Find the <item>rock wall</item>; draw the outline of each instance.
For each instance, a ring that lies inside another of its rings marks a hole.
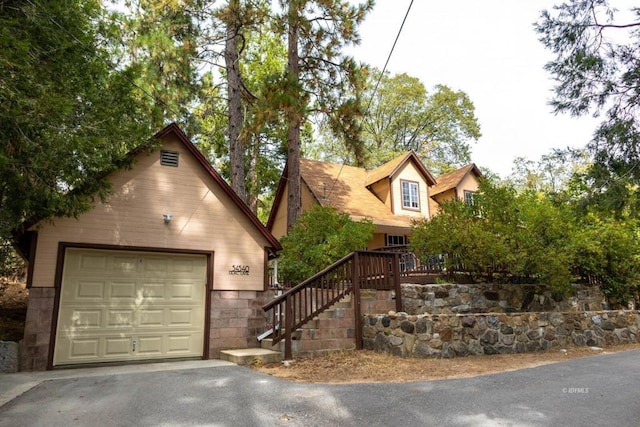
[[[555,294],[549,289],[543,286],[531,285],[497,284],[479,284],[471,285],[449,284],[425,285],[402,284],[402,296],[403,308],[407,313],[418,314],[487,313],[542,312],[566,312],[573,311],[577,312],[606,309],[603,305],[605,300],[598,287],[574,285],[572,295],[564,296]]]
[[[574,346],[606,346],[640,342],[640,311],[589,311],[591,312],[512,313],[441,314],[437,315],[424,314],[412,315],[391,312],[386,315],[365,315],[363,327],[363,348],[405,357],[440,357],[449,358],[466,355],[523,353],[553,348],[564,348]]]

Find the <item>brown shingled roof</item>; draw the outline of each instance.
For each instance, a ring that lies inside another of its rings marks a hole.
[[[437,178],[437,184],[430,188],[431,197],[442,193],[458,186],[467,175],[468,173],[473,172],[478,177],[482,176],[482,174],[475,164],[471,163],[453,172],[441,176]]]

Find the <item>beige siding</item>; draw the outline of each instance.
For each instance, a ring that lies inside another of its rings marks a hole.
[[[383,180],[379,181],[371,186],[371,190],[376,196],[379,199],[387,206],[392,209],[392,201],[390,189],[390,182],[387,178]]]
[[[287,212],[288,200],[287,196],[288,186],[285,184],[284,192],[276,211],[275,218],[272,224],[272,228],[270,231],[278,240],[287,234]],[[311,209],[311,207],[318,204],[316,199],[311,192],[306,184],[302,181],[301,190],[301,213],[305,213]]]
[[[477,179],[473,173],[468,173],[462,181],[457,187],[458,195],[464,201],[464,191],[470,191],[475,192],[478,190],[479,184]]]
[[[407,162],[401,170],[400,172],[393,177],[391,186],[393,193],[392,202],[393,200],[393,213],[396,215],[401,215],[419,218],[429,218],[429,209],[428,186],[423,177],[412,162]],[[419,211],[402,208],[402,196],[401,181],[409,181],[418,182],[419,186],[420,209]]]
[[[214,288],[233,290],[262,290],[264,286],[264,248],[268,243],[264,237],[185,148],[177,140],[165,140],[164,149],[180,152],[179,167],[161,166],[159,162],[160,151],[140,155],[134,168],[130,170],[120,171],[112,175],[113,193],[105,203],[97,202],[95,208],[76,219],[70,218],[54,219],[53,224],[45,223],[38,226],[39,232],[35,266],[33,274],[33,286],[40,287],[53,286],[58,246],[59,241],[70,242],[172,249],[198,250],[214,252]],[[250,275],[229,275],[232,265],[249,266]],[[170,224],[164,224],[163,214],[171,214],[173,218]]]

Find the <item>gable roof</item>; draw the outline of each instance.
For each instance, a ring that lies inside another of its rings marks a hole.
[[[427,185],[434,185],[436,181],[429,171],[426,168],[413,151],[409,151],[403,155],[392,160],[370,171],[366,180],[365,185],[370,186],[383,179],[391,178],[409,161],[411,161],[425,178]]]
[[[175,137],[198,162],[212,179],[249,220],[252,224],[268,242],[272,251],[275,252],[281,249],[281,245],[278,241],[226,182],[215,170],[204,156],[193,144],[177,124],[172,123],[154,135],[154,139],[158,140],[171,135]],[[36,237],[26,231],[31,227],[39,222],[43,218],[35,218],[24,222],[21,227],[13,231],[13,243],[16,248],[22,257],[29,261],[30,255],[28,249],[30,245],[29,240]],[[136,148],[126,155],[127,158],[132,158],[154,145],[148,142]]]
[[[460,184],[469,173],[473,173],[477,177],[481,177],[482,174],[475,164],[471,163],[453,172],[438,177],[436,185],[431,188],[431,198],[442,193],[455,188]]]
[[[322,206],[331,206],[342,212],[346,212],[355,220],[366,218],[372,218],[376,224],[393,227],[409,227],[415,217],[396,214],[367,187],[383,179],[392,178],[408,162],[414,163],[429,185],[435,184],[435,179],[426,169],[415,153],[409,152],[370,171],[362,168],[306,159],[301,159],[300,166],[301,184],[307,187],[318,204]],[[269,229],[273,227],[277,211],[281,201],[285,196],[284,192],[288,175],[288,167],[285,166],[279,185],[267,225]]]

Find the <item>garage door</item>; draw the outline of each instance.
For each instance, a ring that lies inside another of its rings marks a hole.
[[[58,365],[104,362],[113,362],[203,356],[206,285],[206,256],[200,255],[153,253],[124,251],[106,251],[68,248],[66,252],[61,288],[53,364]]]

